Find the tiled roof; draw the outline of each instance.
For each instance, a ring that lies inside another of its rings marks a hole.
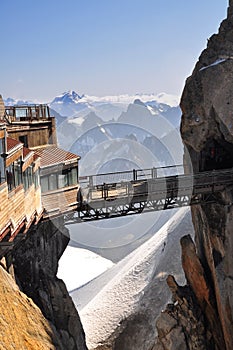
[[[21,146],[22,145],[23,145],[22,143],[14,139],[7,137],[7,152],[9,152],[13,150],[15,148],[17,148]]]
[[[25,158],[31,153],[35,153],[33,151],[25,147],[23,147],[23,158]]]
[[[36,154],[34,154],[34,161],[36,161],[39,157],[40,159],[40,156]]]
[[[64,163],[71,161],[75,162],[75,161],[81,157],[77,155],[59,148],[54,146],[49,146],[44,148],[38,149],[34,149],[34,151],[37,155],[41,157],[41,167],[46,167]]]

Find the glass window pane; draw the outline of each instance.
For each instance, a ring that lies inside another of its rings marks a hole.
[[[39,187],[40,183],[39,174],[39,170],[37,169],[34,174],[34,180],[35,188],[37,189]]]
[[[67,180],[67,175],[65,174],[59,174],[58,177],[58,188],[62,188],[67,186],[68,185]]]
[[[49,190],[48,181],[48,177],[45,176],[40,178],[41,184],[41,191],[43,192],[47,192]]]
[[[31,166],[27,169],[28,171],[28,180],[29,186],[31,186],[33,182],[33,178],[32,167]]]
[[[26,169],[23,173],[23,183],[25,191],[27,191],[28,187],[29,189],[28,176],[28,169]]]
[[[14,185],[14,181],[13,172],[12,163],[11,165],[7,167],[6,172],[7,179],[8,189],[9,191],[13,189]]]
[[[78,181],[77,176],[77,168],[73,168],[71,171],[72,183],[72,185],[76,185]]]
[[[57,189],[57,176],[55,174],[51,174],[49,177],[49,190],[53,190]]]
[[[69,169],[68,172],[68,184],[69,186],[72,185],[72,176],[71,169]]]
[[[3,159],[0,155],[0,181],[1,183],[5,181],[5,176],[4,161]]]

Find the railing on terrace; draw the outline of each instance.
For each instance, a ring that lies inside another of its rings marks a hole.
[[[5,109],[5,117],[8,121],[9,122],[24,121],[41,120],[45,120],[49,118],[50,118],[49,106],[41,104],[39,105],[32,105],[6,106]]]

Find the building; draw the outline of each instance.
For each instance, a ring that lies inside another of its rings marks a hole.
[[[40,157],[35,154],[35,152],[24,147],[23,143],[8,137],[5,124],[0,124],[0,151],[1,149],[0,166],[1,179],[0,188],[0,247],[0,257],[4,255],[12,247],[13,241],[21,236],[25,235],[32,224],[36,224],[41,218],[43,214],[43,209],[41,197],[41,191],[39,177],[40,161]]]
[[[31,175],[33,171],[40,175],[39,177],[38,184],[41,192],[42,204],[44,210],[43,214],[43,218],[48,218],[65,214],[77,209],[77,195],[79,187],[78,178],[78,168],[79,156],[61,149],[57,146],[56,127],[56,122],[54,117],[50,115],[49,107],[45,104],[31,105],[4,106],[2,98],[0,95],[0,121],[4,127],[9,139],[14,140],[18,148],[22,147],[23,151],[22,159],[31,159],[33,154],[35,165],[37,159],[40,159],[40,165],[36,167],[31,165],[23,171],[26,174],[22,177],[25,190],[31,184]],[[18,169],[11,164],[5,168],[6,176],[3,169],[3,177],[8,176],[8,188],[14,184],[10,185],[12,170],[15,175]],[[13,183],[17,183],[16,178]]]

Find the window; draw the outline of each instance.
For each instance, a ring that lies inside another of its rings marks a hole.
[[[12,164],[6,168],[6,175],[7,179],[8,191],[10,191],[14,188],[13,179],[13,168]]]
[[[23,173],[23,183],[25,191],[27,191],[29,187],[28,180],[28,173],[27,168]]]
[[[37,117],[36,108],[35,107],[31,107],[31,115],[32,119],[35,119]]]
[[[77,177],[77,168],[71,168],[73,169],[69,169],[68,172],[68,184],[69,186],[77,184],[78,180]]]
[[[40,178],[41,184],[41,191],[43,192],[47,192],[49,189],[49,185],[48,178],[49,177],[45,176]]]
[[[5,169],[4,160],[0,155],[0,183],[4,182],[6,180],[5,175]]]
[[[29,188],[33,183],[33,175],[32,166],[30,166],[27,168],[28,174],[28,178]]]
[[[25,191],[27,191],[29,188],[33,183],[33,177],[32,166],[29,166],[23,173],[23,182]]]
[[[23,143],[25,147],[28,147],[28,136],[26,135],[21,135],[23,136],[19,136],[19,141]]]
[[[6,140],[5,137],[1,139],[0,140],[0,183],[4,182],[6,180],[5,169],[5,164],[3,156],[4,155],[6,151],[5,148],[5,144]]]
[[[39,187],[40,183],[39,169],[37,169],[34,174],[34,180],[35,188],[37,189]]]
[[[26,108],[16,108],[15,110],[15,114],[17,119],[23,118],[27,118],[28,114],[28,109]]]
[[[48,180],[49,178],[49,190],[56,190],[58,188],[57,183],[57,175],[55,174],[50,174]]]
[[[44,176],[40,178],[41,186],[41,191],[43,192],[52,191],[50,190],[55,190],[59,187],[58,186],[57,180],[58,182],[57,174],[51,174],[48,176]]]
[[[63,174],[58,174],[58,188],[62,188],[68,186],[67,177],[67,175]]]
[[[62,173],[56,173],[41,177],[41,186],[42,192],[59,189],[70,186],[76,185],[78,182],[78,172],[77,168],[70,168],[72,169],[67,169],[62,171]]]
[[[6,168],[6,175],[8,187],[9,192],[10,191],[14,188],[18,186],[22,183],[22,172],[21,163],[21,159],[18,159],[18,160],[11,164]]]
[[[14,162],[13,167],[14,179],[14,183],[15,187],[19,186],[22,182],[22,174],[20,162]]]

